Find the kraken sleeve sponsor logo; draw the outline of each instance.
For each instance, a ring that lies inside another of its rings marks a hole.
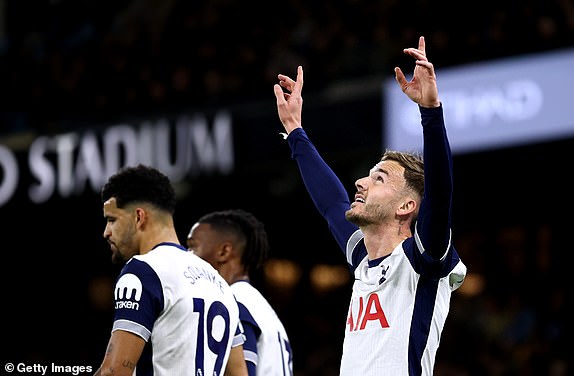
[[[116,284],[114,293],[115,295],[115,309],[127,308],[137,310],[139,309],[139,304],[142,294],[142,284],[140,280],[135,274],[127,273],[118,280]]]

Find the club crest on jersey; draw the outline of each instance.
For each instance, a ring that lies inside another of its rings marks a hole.
[[[386,279],[386,274],[390,266],[388,266],[385,268],[382,266],[381,278],[379,280],[379,284],[382,284]]]
[[[359,297],[357,310],[354,309],[355,307],[354,301],[351,302],[346,324],[349,326],[349,331],[351,332],[359,330],[364,330],[368,322],[371,321],[378,323],[383,329],[389,327],[389,325],[384,312],[381,306],[378,294],[372,292],[366,299],[366,305],[363,296]]]
[[[124,308],[138,310],[139,308],[139,302],[141,298],[143,289],[142,288],[142,284],[140,280],[136,275],[129,273],[122,275],[116,284],[114,292],[115,298],[115,309],[120,309]]]

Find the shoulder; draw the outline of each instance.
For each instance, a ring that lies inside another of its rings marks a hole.
[[[266,316],[268,315],[277,316],[275,311],[265,296],[257,289],[248,282],[246,281],[239,281],[232,284],[231,288],[236,299],[241,309],[245,309],[251,316]]]
[[[238,302],[245,304],[248,304],[254,302],[259,302],[266,301],[266,299],[258,289],[251,285],[251,283],[247,281],[237,281],[231,285],[232,291]]]
[[[135,256],[127,262],[122,269],[116,283],[117,286],[126,285],[139,285],[141,288],[141,285],[160,284],[160,277],[153,265],[147,262],[147,260],[141,256]]]

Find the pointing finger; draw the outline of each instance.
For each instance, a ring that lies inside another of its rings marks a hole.
[[[419,39],[419,43],[418,48],[425,56],[426,54],[426,50],[425,52],[426,46],[424,36],[420,36]]]
[[[303,85],[303,70],[302,66],[298,66],[297,71],[297,81],[296,81],[293,89],[292,94],[296,94],[295,93],[300,96],[302,91]]]

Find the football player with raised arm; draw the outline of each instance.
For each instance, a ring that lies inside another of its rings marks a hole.
[[[418,48],[405,48],[404,52],[416,60],[412,79],[408,81],[400,68],[395,67],[395,78],[402,91],[418,106],[421,116],[423,147],[422,156],[412,153],[387,150],[366,176],[356,180],[354,199],[350,202],[348,193],[338,178],[322,158],[302,128],[302,108],[303,68],[298,66],[296,81],[283,74],[278,75],[279,83],[274,86],[278,114],[287,136],[287,140],[306,187],[317,209],[327,222],[330,230],[343,252],[355,279],[348,311],[340,370],[340,376],[359,375],[363,376],[432,375],[441,335],[449,310],[452,292],[462,284],[466,274],[466,269],[452,243],[451,224],[453,181],[452,157],[443,117],[443,108],[439,97],[434,68],[426,55],[424,36],[420,37]]]

